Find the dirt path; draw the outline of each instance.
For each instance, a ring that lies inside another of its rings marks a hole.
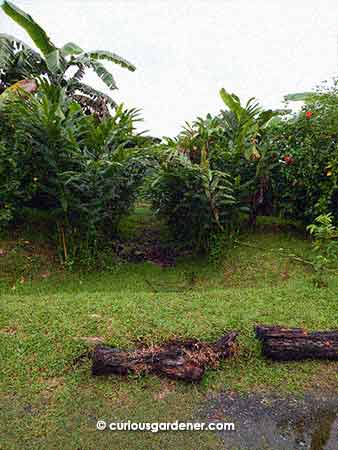
[[[175,265],[177,256],[187,254],[187,251],[179,250],[177,244],[173,243],[171,238],[167,235],[166,228],[153,214],[150,210],[141,215],[134,214],[133,233],[116,243],[116,253],[122,258],[130,262],[136,262],[149,261],[162,267],[170,267]]]

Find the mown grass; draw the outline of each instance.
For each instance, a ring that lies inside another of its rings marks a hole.
[[[39,450],[158,449],[169,450],[218,449],[222,447],[217,435],[205,432],[137,433],[96,431],[96,420],[103,419],[110,421],[188,421],[199,417],[199,411],[207,397],[221,391],[274,390],[299,394],[308,389],[329,390],[338,395],[337,364],[313,362],[274,364],[263,360],[260,351],[260,345],[254,337],[253,328],[256,323],[276,323],[313,329],[338,328],[338,278],[331,276],[328,288],[316,289],[312,281],[313,274],[307,266],[287,257],[293,253],[307,259],[311,244],[300,234],[268,223],[252,234],[244,234],[238,239],[243,243],[228,251],[222,261],[203,258],[183,257],[174,268],[162,268],[150,263],[132,264],[118,264],[106,273],[69,273],[58,270],[48,251],[36,251],[42,244],[30,238],[30,248],[17,244],[16,238],[3,240],[0,245],[8,253],[0,258],[1,286],[0,345],[2,398],[1,403],[2,441],[6,450]],[[76,358],[88,349],[88,342],[96,337],[113,346],[130,347],[139,342],[154,343],[177,336],[212,340],[228,330],[237,330],[239,334],[239,353],[232,359],[225,362],[219,370],[208,372],[200,385],[189,385],[152,376],[132,377],[126,380],[115,378],[93,378],[90,373],[90,364],[87,360],[76,362]],[[29,256],[35,258],[25,270],[21,271]],[[135,227],[138,220],[132,217]]]

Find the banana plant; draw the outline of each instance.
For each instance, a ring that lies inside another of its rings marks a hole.
[[[271,162],[270,153],[264,138],[265,131],[272,120],[281,115],[281,111],[263,110],[253,97],[243,107],[239,99],[236,95],[227,93],[223,88],[219,94],[229,110],[222,113],[223,119],[227,125],[230,132],[230,138],[234,147],[235,151],[242,155],[247,159],[256,161],[256,172],[252,179],[247,183],[247,187],[252,186],[249,188],[250,208],[250,224],[255,225],[258,210],[265,202],[270,185],[269,183],[271,171],[275,165]]]
[[[29,15],[9,1],[1,1],[0,6],[4,13],[25,30],[37,48],[37,51],[22,41],[8,34],[0,34],[0,77],[2,90],[22,79],[33,78],[46,75],[53,84],[66,88],[67,94],[74,97],[78,102],[95,109],[95,102],[99,100],[115,108],[115,103],[111,97],[82,82],[86,69],[92,69],[111,91],[118,88],[113,76],[102,63],[102,61],[111,62],[131,71],[136,69],[134,65],[118,55],[109,51],[100,50],[86,51],[72,41],[59,48],[53,43],[43,28]],[[75,72],[71,77],[68,71],[75,68]]]
[[[262,135],[264,130],[275,116],[279,115],[279,111],[263,110],[256,101],[255,98],[250,98],[244,107],[242,106],[239,97],[234,94],[229,94],[224,88],[220,90],[220,95],[224,103],[228,107],[229,111],[223,113],[223,117],[231,133],[232,142],[236,149],[242,153],[247,159],[256,160],[261,159],[261,152],[259,147]]]

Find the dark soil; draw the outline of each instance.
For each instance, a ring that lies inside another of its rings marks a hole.
[[[180,249],[176,244],[169,240],[163,238],[161,229],[162,228],[148,225],[143,227],[141,224],[136,235],[128,240],[118,241],[115,245],[116,254],[121,258],[129,262],[141,262],[148,261],[153,263],[162,267],[173,267],[176,263],[176,258],[190,253],[189,249]]]

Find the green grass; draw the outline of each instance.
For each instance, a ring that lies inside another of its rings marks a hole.
[[[167,450],[220,449],[222,444],[215,434],[194,432],[150,433],[100,432],[95,429],[97,419],[143,421],[187,421],[198,418],[200,408],[207,397],[221,391],[275,390],[300,394],[308,389],[331,390],[336,396],[338,392],[337,364],[313,362],[274,364],[262,359],[259,345],[252,332],[256,323],[303,326],[309,329],[338,328],[338,278],[330,277],[328,288],[316,289],[312,282],[313,273],[307,267],[285,256],[294,253],[306,258],[310,251],[310,244],[300,234],[266,224],[252,234],[242,235],[239,240],[245,244],[229,250],[224,261],[211,261],[206,258],[181,257],[176,267],[163,269],[150,263],[134,264],[119,264],[108,272],[87,274],[79,272],[68,273],[58,270],[48,251],[39,250],[41,243],[32,240],[30,249],[18,243],[17,238],[3,240],[0,245],[8,254],[0,257],[1,291],[0,335],[2,440],[6,450],[46,450],[163,449]],[[92,378],[89,363],[74,364],[74,359],[88,349],[85,337],[101,337],[107,344],[129,348],[138,342],[155,343],[177,336],[213,340],[227,330],[238,330],[240,349],[236,357],[225,362],[219,370],[208,372],[200,385],[189,385],[152,376],[132,377],[126,380],[117,378]],[[140,220],[134,217],[126,225],[128,235]],[[27,265],[27,257],[34,257],[33,262]],[[42,276],[48,268],[48,276]]]

